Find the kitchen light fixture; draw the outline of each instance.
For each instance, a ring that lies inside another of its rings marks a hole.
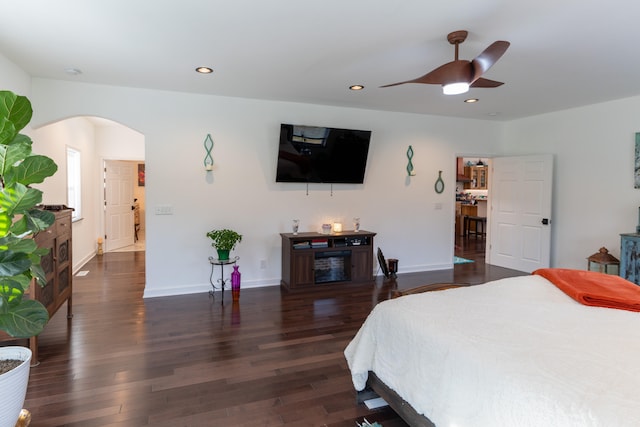
[[[208,74],[213,73],[213,69],[208,67],[201,66],[196,68],[195,71],[202,74]]]
[[[469,88],[469,84],[466,82],[454,82],[456,83],[451,83],[443,85],[443,94],[448,95],[455,95],[464,93],[468,92]]]
[[[364,89],[364,87],[363,85],[355,84],[356,85],[352,85],[348,88],[351,90],[358,91]]]

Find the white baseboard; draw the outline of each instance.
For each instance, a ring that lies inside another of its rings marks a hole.
[[[82,259],[78,261],[78,260],[74,259],[75,263],[72,269],[74,275],[83,268],[85,264],[86,264],[92,259],[96,256],[97,253],[90,253]]]
[[[147,285],[142,298],[148,298],[183,295],[198,293],[208,293],[212,288],[210,283],[203,283],[201,284],[193,284],[193,285],[156,289],[150,289]],[[280,286],[280,282],[279,279],[270,279],[272,280],[252,281],[241,282],[241,289],[255,288],[273,286]],[[230,285],[225,288],[230,289]]]

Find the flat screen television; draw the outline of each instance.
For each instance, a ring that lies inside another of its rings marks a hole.
[[[371,134],[371,131],[286,124],[281,124],[276,176],[276,182],[333,183],[344,183],[359,184],[363,183]]]

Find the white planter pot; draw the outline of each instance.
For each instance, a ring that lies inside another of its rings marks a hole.
[[[0,347],[0,359],[14,359],[23,360],[23,363],[16,368],[0,376],[0,427],[14,427],[18,419],[23,406],[26,394],[32,354],[29,348],[17,346],[9,346],[5,347]]]

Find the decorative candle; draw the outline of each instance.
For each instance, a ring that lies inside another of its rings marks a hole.
[[[342,223],[338,222],[335,222],[333,225],[333,231],[336,232],[342,232]]]

